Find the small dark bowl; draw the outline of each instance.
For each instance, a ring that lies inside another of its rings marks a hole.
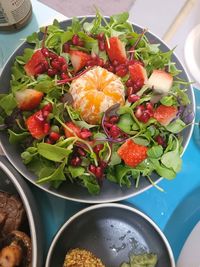
[[[29,230],[32,243],[32,267],[42,267],[43,254],[42,241],[42,228],[40,222],[39,216],[35,202],[35,201],[29,188],[25,182],[19,174],[4,157],[0,156],[0,190],[13,194],[18,194],[22,201],[26,212],[28,223],[27,227]]]
[[[62,267],[63,265],[66,253],[71,249],[76,248],[83,248],[89,250],[102,260],[105,266],[114,267],[120,266],[121,263],[125,261],[128,262],[128,258],[130,254],[138,254],[148,252],[156,253],[158,257],[158,262],[156,267],[175,267],[175,264],[173,254],[167,240],[162,232],[150,218],[143,213],[134,208],[120,204],[112,204],[109,203],[96,205],[84,209],[73,216],[63,225],[54,238],[48,253],[45,267]]]
[[[92,196],[88,193],[86,189],[79,186],[74,183],[66,182],[61,185],[58,189],[54,189],[47,184],[38,185],[36,182],[36,176],[27,169],[25,165],[24,165],[20,156],[21,150],[19,146],[15,146],[10,144],[8,138],[8,134],[5,132],[0,132],[0,139],[2,146],[3,150],[5,154],[9,160],[20,173],[31,182],[46,191],[53,194],[63,198],[75,201],[83,202],[88,203],[100,203],[118,201],[134,196],[148,189],[152,186],[148,180],[149,179],[140,179],[140,183],[137,189],[133,184],[129,189],[110,182],[106,180],[103,186],[100,194],[96,196]],[[24,42],[11,56],[7,62],[2,72],[0,79],[0,93],[5,93],[9,91],[11,74],[11,68],[14,62],[16,56],[22,54],[25,48],[31,47],[28,43]],[[153,43],[159,43],[161,50],[165,52],[170,50],[165,43],[152,33],[149,32],[145,34],[149,40]],[[183,131],[183,146],[185,151],[191,137],[193,129],[193,123]],[[175,62],[178,69],[183,70],[179,77],[189,82],[188,76],[183,66],[177,57],[173,54],[172,60]],[[195,103],[193,90],[191,86],[189,86],[188,91],[188,95],[191,101],[191,105],[187,107],[194,111]],[[61,22],[61,27],[65,28],[71,24],[71,19]],[[162,178],[154,173],[152,179],[154,183],[158,182]],[[142,27],[135,25],[133,25],[136,32],[142,32]],[[87,19],[88,23],[94,18],[90,15]]]

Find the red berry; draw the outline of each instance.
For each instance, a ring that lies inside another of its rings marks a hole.
[[[149,112],[147,110],[145,111],[144,111],[138,119],[140,121],[144,123],[147,123],[150,118],[151,117]]]
[[[51,61],[51,65],[53,69],[60,70],[61,64],[60,66],[60,62],[56,59],[54,59]]]
[[[82,161],[80,157],[76,156],[72,158],[70,162],[71,165],[75,167],[80,165]]]
[[[48,134],[50,129],[50,124],[46,122],[45,124],[44,122],[44,134]]]
[[[76,34],[74,34],[72,38],[72,44],[74,45],[78,45],[80,40],[78,35]]]
[[[47,70],[47,74],[51,77],[53,77],[57,74],[57,70],[55,69],[50,68]]]
[[[61,66],[61,70],[62,72],[66,72],[68,68],[67,64],[66,63]]]
[[[56,132],[54,132],[52,131],[49,135],[50,140],[54,141],[55,142],[60,138],[60,134]]]
[[[128,101],[131,103],[133,103],[139,100],[140,98],[138,95],[134,94],[130,94],[128,97]]]
[[[113,124],[118,122],[119,120],[119,116],[116,116],[114,115],[110,117],[109,122]]]
[[[57,59],[60,64],[61,65],[67,64],[66,63],[66,59],[64,57],[60,56],[59,55]]]
[[[102,144],[96,144],[98,145],[94,146],[93,151],[98,155],[101,150],[103,149],[104,145]]]
[[[58,58],[57,54],[53,53],[54,52],[49,51],[49,57],[52,59],[57,59]]]
[[[42,54],[46,57],[49,57],[49,50],[46,48],[42,48],[41,50]]]
[[[102,178],[103,174],[103,169],[99,166],[97,167],[96,168],[95,174],[97,178]]]
[[[68,79],[70,77],[65,73],[61,73],[60,76],[62,80]]]
[[[90,164],[88,170],[89,168],[89,171],[95,175],[96,171],[96,166],[92,164]]]
[[[80,133],[80,137],[83,139],[86,139],[92,136],[92,135],[91,131],[85,128],[83,128]]]
[[[110,130],[110,135],[114,138],[120,137],[119,136],[121,131],[120,130],[116,125],[112,125],[111,129]]]
[[[63,52],[65,53],[69,53],[70,49],[70,44],[71,43],[67,42],[63,44]]]

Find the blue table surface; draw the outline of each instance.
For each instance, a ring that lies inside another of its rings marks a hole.
[[[163,230],[170,243],[176,260],[178,256],[186,238],[195,225],[200,219],[200,203],[198,198],[200,195],[200,178],[199,174],[200,154],[200,142],[199,127],[195,126],[191,140],[183,156],[183,167],[181,171],[174,180],[170,181],[163,179],[158,185],[164,189],[164,192],[160,192],[156,188],[152,188],[141,194],[122,202],[133,205],[145,213],[154,220],[157,225]],[[72,215],[88,205],[65,200],[54,196],[53,196],[30,184],[30,186],[35,196],[39,209],[45,233],[45,246],[47,250],[53,237],[62,224]],[[24,30],[17,33],[0,33],[0,45],[4,44],[4,58],[6,60],[20,42],[20,38],[24,38],[33,31],[38,29],[38,25],[33,17],[31,23]],[[200,106],[200,91],[194,89],[195,93],[197,112],[196,121],[199,121],[200,114],[198,114]],[[5,46],[7,42],[9,46]]]

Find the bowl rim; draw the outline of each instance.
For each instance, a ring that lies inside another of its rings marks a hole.
[[[166,237],[159,227],[158,226],[151,218],[141,211],[133,207],[124,204],[116,203],[100,203],[102,204],[98,204],[87,207],[83,209],[76,213],[67,220],[60,228],[55,235],[52,241],[47,254],[45,265],[45,267],[49,267],[51,256],[55,246],[60,237],[65,229],[75,220],[80,217],[84,214],[89,212],[93,210],[108,208],[115,208],[127,210],[140,216],[152,225],[153,227],[160,236],[164,243],[168,252],[171,264],[171,267],[175,267],[175,261],[173,253],[169,243]]]
[[[31,240],[32,244],[32,263],[31,263],[33,267],[38,267],[38,258],[42,256],[40,255],[39,257],[38,248],[38,244],[36,226],[35,221],[31,207],[29,202],[28,197],[31,193],[28,187],[22,179],[17,172],[13,174],[11,167],[6,165],[6,159],[4,159],[1,155],[0,157],[0,169],[7,175],[9,180],[11,181],[14,186],[20,197],[26,212],[29,225],[30,235]],[[13,170],[16,171],[14,168]],[[29,191],[28,192],[28,193],[25,192]]]
[[[17,167],[14,163],[14,166],[12,160],[0,140],[0,144],[4,154],[5,154],[8,159],[18,172],[34,185],[43,190],[51,194],[60,198],[70,200],[76,202],[92,204],[102,203],[115,202],[127,199],[138,195],[153,187],[153,184],[149,184],[149,185],[135,192],[129,193],[119,197],[114,197],[106,198],[102,200],[88,199],[85,200],[81,198],[75,197],[66,196],[58,193],[48,188],[46,188],[29,178],[25,176],[18,166]],[[20,47],[26,43],[25,39],[13,52],[8,58],[4,64],[4,65],[1,72],[0,71],[0,76],[1,76],[8,63],[13,56],[18,50]],[[192,123],[191,126],[185,145],[181,155],[182,157],[190,141],[194,128],[194,123]],[[176,57],[182,68],[185,73],[186,77],[188,81],[190,80],[190,76],[188,74],[187,70],[175,52],[173,50],[173,55]],[[164,41],[158,36],[151,31],[147,30],[149,31],[146,32],[156,37],[159,43],[164,44],[170,51],[171,49],[168,44]],[[193,111],[195,115],[195,108],[196,104],[195,101],[195,97],[193,88],[190,84],[189,87],[191,92],[193,107]],[[75,16],[79,19],[85,18],[93,18],[96,16],[94,15],[87,15],[85,16]],[[128,20],[128,22],[132,25],[137,27],[141,29],[145,28],[133,22]],[[72,21],[72,17],[69,17],[64,20],[60,21],[59,22],[59,23],[63,23],[68,21]],[[163,178],[164,177],[160,177],[153,183],[155,184],[159,183]],[[107,16],[104,16],[104,18],[108,19],[111,17]],[[99,197],[101,193],[102,192],[100,192]]]

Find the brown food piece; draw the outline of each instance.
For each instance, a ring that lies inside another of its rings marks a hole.
[[[0,212],[0,232],[1,232],[5,223],[6,217],[6,213],[2,212]]]
[[[20,265],[22,258],[22,248],[20,246],[13,244],[10,245],[5,247],[0,251],[0,267],[11,267],[20,266]]]
[[[2,236],[6,236],[6,235],[14,230],[15,230],[19,229],[25,217],[25,211],[23,205],[23,204],[18,196],[7,194],[9,193],[4,192],[0,192],[0,213],[4,219],[2,220],[1,231],[0,235]]]
[[[105,266],[102,262],[102,261],[89,251],[84,249],[75,248],[75,249],[70,250],[66,255],[64,262],[63,267],[105,267]]]

